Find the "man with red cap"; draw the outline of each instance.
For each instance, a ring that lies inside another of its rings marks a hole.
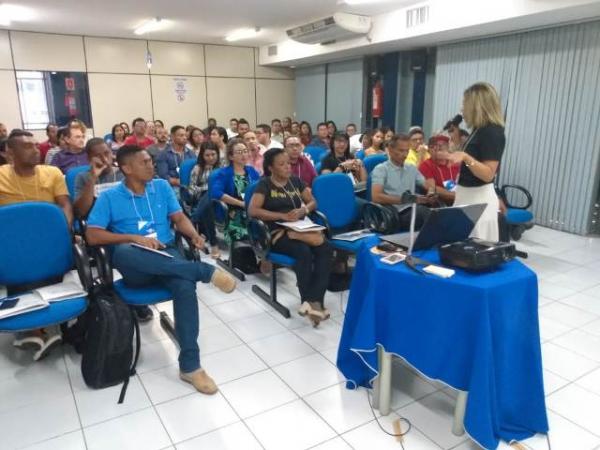
[[[424,161],[419,165],[419,170],[423,175],[427,181],[433,181],[435,184],[435,191],[438,195],[440,200],[447,205],[453,205],[455,196],[454,191],[460,170],[460,165],[450,163],[448,158],[449,154],[449,137],[442,135],[435,135],[430,138],[428,144],[429,151],[431,158]]]

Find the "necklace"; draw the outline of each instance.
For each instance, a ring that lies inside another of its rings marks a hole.
[[[14,166],[11,166],[13,172],[15,176],[15,179],[21,195],[24,201],[28,200],[25,194],[20,181],[19,179],[20,177],[16,172],[14,168]],[[37,167],[34,167],[34,176],[33,176],[35,184],[36,192],[36,199],[34,200],[41,200],[39,191],[39,187],[38,180],[36,176],[36,171]]]
[[[298,207],[302,207],[302,199],[301,195],[296,188],[292,185],[292,189],[291,191],[287,189],[288,184],[290,184],[290,182],[288,179],[285,185],[282,185],[275,181],[273,177],[271,177],[271,180],[274,185],[279,188],[283,190],[286,195],[290,200],[293,208],[296,208],[296,204],[294,198],[295,197],[299,198],[300,204]]]

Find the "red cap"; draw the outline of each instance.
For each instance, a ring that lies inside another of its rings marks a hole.
[[[428,144],[429,146],[441,144],[445,143],[449,143],[450,140],[448,136],[442,135],[434,135],[429,139]]]

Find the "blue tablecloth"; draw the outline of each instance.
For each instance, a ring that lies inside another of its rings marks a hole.
[[[537,275],[517,260],[504,264],[499,270],[483,274],[472,274],[459,270],[452,278],[446,279],[430,275],[419,275],[403,264],[387,265],[369,251],[376,241],[366,240],[357,257],[336,365],[349,381],[368,388],[378,372],[377,343],[386,350],[403,358],[427,377],[440,380],[455,388],[469,392],[464,424],[469,435],[485,448],[496,448],[500,438],[506,441],[524,439],[538,432],[545,433],[548,429],[544,395],[538,317]],[[433,263],[440,263],[437,251],[425,251],[414,254]]]

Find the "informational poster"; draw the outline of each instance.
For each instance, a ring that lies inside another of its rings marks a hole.
[[[174,82],[174,89],[175,95],[177,102],[181,103],[185,101],[188,91],[189,93],[187,79],[183,78],[175,77],[177,78],[173,78]]]

